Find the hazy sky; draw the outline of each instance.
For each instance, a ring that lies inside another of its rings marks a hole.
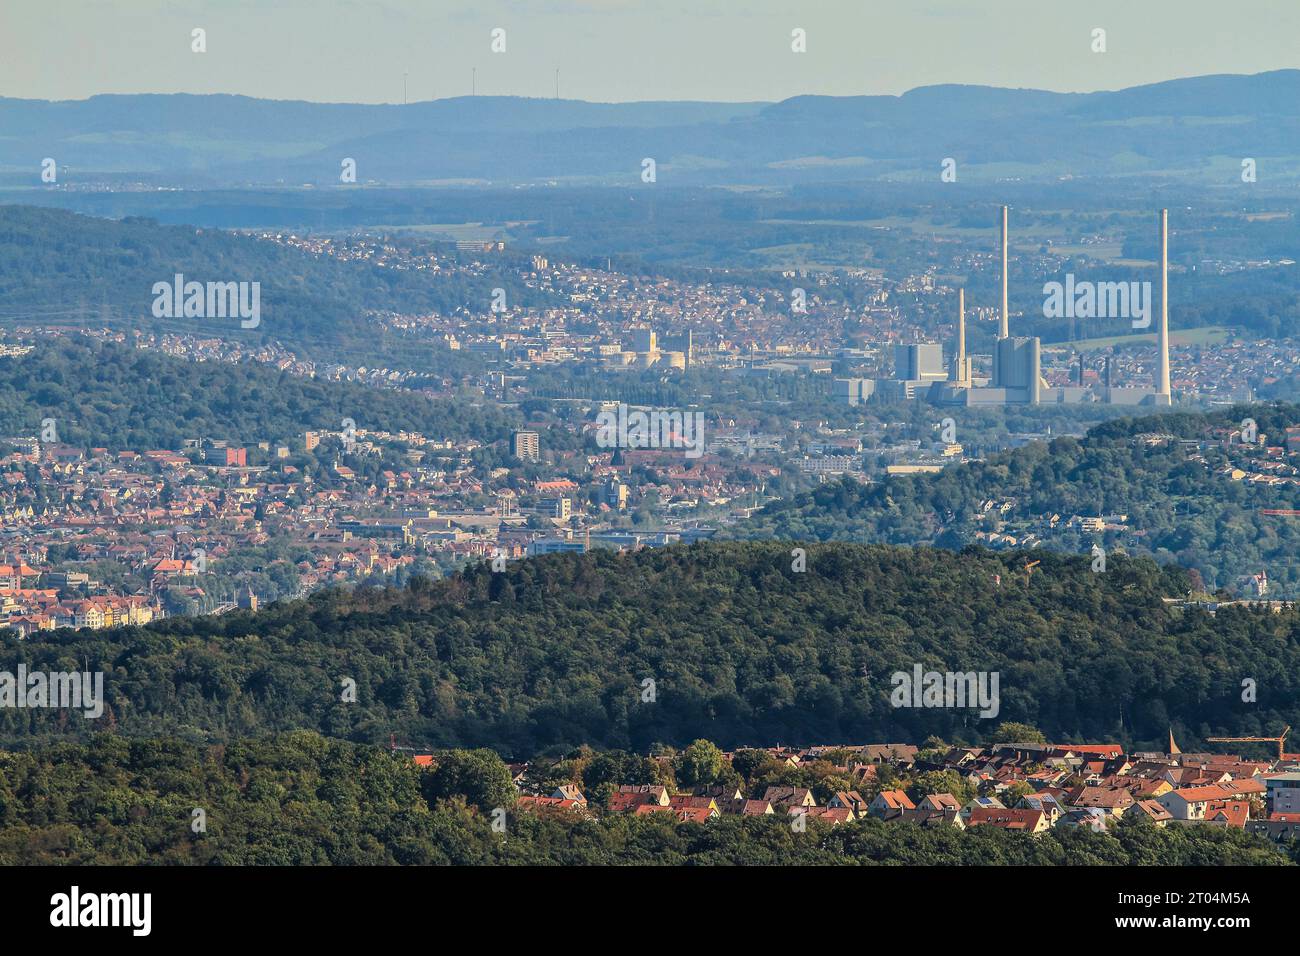
[[[0,96],[73,100],[102,92],[229,92],[269,98],[361,102],[402,102],[403,73],[408,73],[410,101],[468,94],[476,67],[478,93],[553,96],[556,67],[563,97],[610,101],[662,99],[775,100],[798,94],[898,93],[920,85],[955,82],[1073,91],[1117,88],[1190,75],[1300,67],[1300,0],[965,0],[732,0],[122,0],[0,0]],[[191,53],[191,31],[198,26],[207,31],[207,53]],[[791,52],[791,30],[807,30],[807,53]],[[506,53],[490,52],[491,30],[506,30]],[[1105,28],[1107,53],[1092,53],[1092,29]]]

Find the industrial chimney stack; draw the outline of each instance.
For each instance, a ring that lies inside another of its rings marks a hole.
[[[956,354],[953,369],[952,380],[958,384],[969,385],[968,362],[966,354],[966,343],[964,309],[964,289],[959,289]]]
[[[1008,307],[1008,207],[1004,204],[1001,209],[1001,303],[999,337],[1004,339],[1009,337]]]
[[[1164,404],[1171,404],[1168,314],[1168,209],[1162,209],[1160,215],[1160,270],[1161,306],[1157,345],[1158,349],[1156,385],[1157,403]]]

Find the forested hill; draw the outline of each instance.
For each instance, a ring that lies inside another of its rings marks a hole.
[[[1300,720],[1300,615],[1225,607],[1215,616],[1163,602],[1188,590],[1187,576],[1178,569],[1116,557],[1101,575],[1084,559],[1035,552],[1041,563],[1027,576],[1024,555],[830,544],[808,546],[806,572],[792,571],[791,545],[773,542],[704,544],[619,554],[554,555],[512,564],[502,573],[481,564],[441,582],[417,581],[410,589],[330,592],[263,610],[108,631],[52,632],[0,645],[0,669],[104,670],[108,707],[98,722],[74,713],[0,709],[0,743],[18,746],[101,728],[141,736],[173,733],[217,742],[270,731],[309,729],[355,741],[387,743],[390,733],[417,746],[486,746],[519,758],[584,744],[642,751],[656,741],[679,746],[704,735],[722,745],[944,739],[977,742],[1002,721],[1028,721],[1052,737],[1155,744],[1172,726],[1186,749],[1213,732],[1244,736]],[[893,708],[891,674],[917,665],[942,670],[999,672],[1000,714],[984,721],[972,710]],[[1246,676],[1258,683],[1258,703],[1242,704],[1240,686]],[[356,703],[343,701],[349,678],[356,682]]]
[[[510,413],[464,401],[434,400],[418,393],[306,378],[254,363],[195,362],[118,343],[97,341],[81,335],[44,339],[28,354],[0,358],[0,432],[12,436],[39,434],[43,418],[54,418],[60,441],[82,448],[104,446],[114,450],[179,449],[183,440],[201,436],[246,444],[268,441],[300,447],[304,430],[340,430],[343,417],[351,418],[359,429],[374,431],[416,431],[432,438],[473,438],[487,443],[506,438],[513,423]]]
[[[867,486],[847,479],[769,505],[731,533],[738,537],[924,544],[958,547],[977,541],[979,532],[1002,531],[1018,538],[1035,533],[1043,546],[1076,554],[1089,553],[1094,543],[1194,569],[1207,589],[1234,588],[1240,577],[1266,571],[1274,597],[1300,597],[1300,519],[1261,513],[1267,509],[1300,509],[1300,485],[1257,483],[1252,475],[1289,476],[1299,463],[1289,454],[1271,458],[1264,447],[1246,449],[1228,438],[1249,416],[1271,446],[1284,446],[1285,427],[1300,423],[1300,408],[1289,405],[1252,405],[1206,414],[1174,413],[1113,421],[1094,427],[1082,440],[1070,437],[1034,443],[975,462],[950,466],[933,475],[893,476]],[[1126,529],[1094,534],[1065,526],[1073,516],[1127,515]],[[1045,522],[1053,514],[1061,518],[1054,529]],[[1145,440],[1157,434],[1168,440]],[[1232,475],[1230,465],[1245,475]]]
[[[381,345],[364,314],[369,310],[422,313],[463,309],[486,314],[492,300],[492,288],[505,288],[510,303],[535,304],[549,301],[541,292],[528,288],[507,266],[477,274],[384,267],[366,259],[344,260],[245,235],[131,218],[115,221],[44,208],[0,204],[0,325],[112,326],[233,338],[248,342],[274,340],[304,347],[319,357],[339,361],[351,354],[363,354],[370,365],[379,360]],[[260,322],[256,328],[241,328],[239,319],[155,318],[153,284],[173,281],[176,273],[197,282],[258,282],[260,286]]]

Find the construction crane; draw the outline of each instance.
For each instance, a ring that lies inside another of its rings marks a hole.
[[[1041,560],[1036,560],[1031,562],[1027,562],[1023,567],[1026,573],[1026,580],[1027,586],[1031,578],[1034,568],[1038,566],[1041,562]]]
[[[1295,517],[1300,516],[1300,510],[1288,509],[1259,509],[1262,515],[1274,516]]]
[[[1284,759],[1284,740],[1292,728],[1288,725],[1278,737],[1210,737],[1205,739],[1211,742],[1261,742],[1276,743],[1278,751],[1278,763]]]

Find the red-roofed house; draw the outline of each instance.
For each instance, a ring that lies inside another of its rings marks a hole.
[[[1223,801],[1214,801],[1209,804],[1206,811],[1204,822],[1238,828],[1244,828],[1249,818],[1249,801],[1241,799],[1234,799]]]
[[[1076,807],[1096,808],[1105,810],[1109,815],[1120,816],[1137,801],[1129,790],[1121,788],[1084,786],[1071,793],[1069,803]]]
[[[817,819],[834,825],[850,822],[855,819],[853,811],[846,807],[834,808],[828,806],[824,807],[790,808],[790,814],[803,813],[810,819]]]
[[[680,822],[695,823],[705,823],[720,815],[715,807],[693,807],[686,806],[670,808]]]
[[[868,812],[873,816],[883,819],[889,819],[897,816],[905,810],[914,810],[915,806],[903,790],[882,790],[869,805]]]
[[[972,809],[966,820],[967,827],[990,825],[1004,829],[1033,834],[1038,834],[1049,830],[1048,818],[1041,810],[1019,809]]]
[[[666,809],[671,801],[665,787],[653,785],[634,786],[625,785],[619,787],[618,791],[610,795],[607,806],[611,812],[636,812],[640,807],[648,805]]]
[[[524,811],[564,811],[582,814],[586,814],[586,803],[571,799],[532,795],[519,797],[516,805],[517,809]]]

